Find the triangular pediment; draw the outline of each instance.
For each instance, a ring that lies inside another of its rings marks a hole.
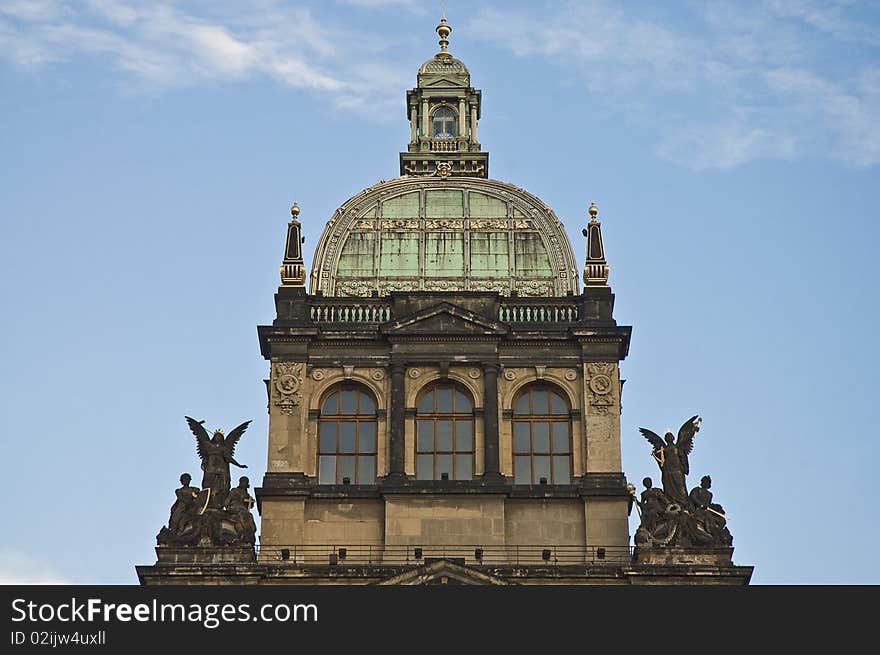
[[[457,81],[445,78],[441,78],[435,80],[427,81],[420,86],[425,87],[461,87],[468,85],[462,80]]]
[[[501,323],[487,319],[469,310],[447,302],[444,302],[399,318],[383,328],[383,332],[390,336],[460,336],[503,335],[508,331],[508,327]]]
[[[440,559],[429,564],[423,565],[396,575],[377,583],[379,585],[424,585],[428,586],[439,585],[509,585],[510,583],[503,579],[468,566],[459,564],[446,559]]]

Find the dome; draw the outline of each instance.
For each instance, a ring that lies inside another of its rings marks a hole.
[[[449,74],[469,76],[469,71],[465,64],[460,60],[450,56],[444,57],[435,56],[421,65],[418,72],[420,75],[427,74]]]
[[[494,291],[508,296],[514,291],[521,296],[559,296],[578,292],[577,275],[571,246],[562,226],[552,210],[533,195],[513,185],[490,179],[459,177],[444,178],[404,176],[369,187],[345,202],[330,218],[317,246],[311,276],[311,293],[321,292],[327,296],[369,296],[376,292],[383,296],[393,291]]]

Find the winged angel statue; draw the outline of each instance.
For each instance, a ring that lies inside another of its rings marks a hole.
[[[689,472],[688,456],[691,452],[693,447],[693,438],[699,430],[702,419],[695,415],[685,421],[678,432],[677,441],[671,432],[665,432],[665,440],[655,433],[645,428],[639,428],[640,433],[649,441],[654,448],[652,454],[661,469],[661,478],[664,493],[669,500],[683,506],[688,505],[688,494],[686,486],[686,476]]]
[[[233,456],[236,445],[252,421],[247,421],[236,427],[225,438],[223,431],[218,429],[211,438],[203,426],[204,421],[198,421],[190,417],[185,417],[190,429],[197,439],[197,452],[201,460],[201,467],[203,471],[202,489],[210,489],[210,498],[208,502],[210,506],[222,506],[230,489],[230,463],[243,469],[248,467],[237,462]]]

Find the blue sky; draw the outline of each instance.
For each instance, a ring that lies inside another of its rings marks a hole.
[[[302,208],[308,262],[325,221],[347,197],[397,173],[397,155],[409,138],[403,98],[421,63],[435,52],[439,3],[403,0],[180,2],[6,0],[0,4],[0,277],[4,485],[12,491],[0,555],[0,582],[133,583],[135,564],[154,562],[154,536],[166,520],[179,473],[199,468],[184,414],[227,429],[253,418],[236,454],[256,483],[266,468],[266,365],[259,354],[255,325],[271,322],[289,206],[295,198]],[[872,498],[878,450],[872,409],[877,391],[877,190],[880,186],[880,8],[874,3],[797,0],[754,2],[449,2],[450,50],[467,63],[484,100],[479,140],[490,153],[490,176],[525,187],[552,207],[568,229],[577,261],[583,260],[582,228],[590,200],[599,205],[619,323],[634,325],[631,352],[623,364],[623,467],[630,482],[659,474],[637,427],[660,431],[697,412],[705,418],[691,457],[692,485],[706,472],[730,517],[737,563],[756,565],[753,583],[880,583],[871,547],[880,537]]]

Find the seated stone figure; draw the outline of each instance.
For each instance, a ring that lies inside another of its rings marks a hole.
[[[249,478],[242,476],[237,487],[230,490],[226,497],[225,506],[226,512],[231,515],[240,542],[251,545],[255,543],[256,525],[251,511],[255,502],[248,492]]]
[[[175,490],[176,499],[171,508],[168,526],[162,528],[156,540],[161,544],[177,540],[184,528],[186,523],[194,517],[198,511],[197,499],[201,489],[190,485],[192,477],[187,473],[183,473],[180,477],[181,487]]]

